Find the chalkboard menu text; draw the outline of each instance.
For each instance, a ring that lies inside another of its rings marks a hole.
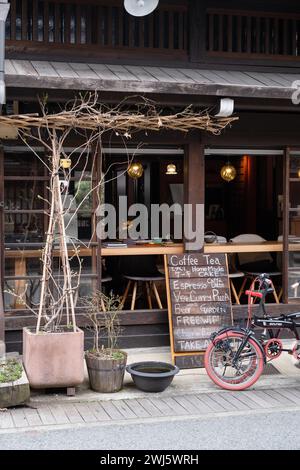
[[[232,324],[232,311],[228,272],[227,256],[223,254],[186,253],[181,255],[165,255],[165,262],[171,344],[173,361],[176,362],[176,357],[182,355],[191,355],[204,352],[209,343],[211,334],[223,327]],[[180,361],[185,364],[189,361]]]

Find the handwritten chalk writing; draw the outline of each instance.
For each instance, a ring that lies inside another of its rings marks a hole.
[[[170,281],[171,285],[171,288],[175,290],[191,290],[189,289],[198,290],[206,290],[212,288],[224,288],[228,286],[228,282],[227,278],[206,278],[208,279],[196,281],[198,280],[189,281],[179,280],[175,279]]]
[[[189,266],[198,265],[198,258],[192,255],[182,255],[184,256],[171,255],[169,258],[169,262],[170,266]]]
[[[175,303],[173,306],[173,313],[176,315],[184,315],[193,314],[197,313],[205,315],[222,315],[229,314],[230,310],[230,306],[223,303],[203,303],[205,304],[195,302],[193,303]]]
[[[222,255],[202,254],[185,254],[183,255],[170,255],[168,258],[168,264],[173,267],[180,266],[198,266],[202,265],[211,266],[218,266],[225,265],[225,255],[221,254]]]
[[[215,325],[219,323],[223,320],[224,322],[224,316],[216,315],[202,316],[204,315],[179,315],[174,317],[173,321],[175,325],[176,326],[180,327],[181,326],[185,326],[189,327],[193,326],[210,325]]]
[[[192,302],[230,302],[230,297],[229,292],[222,290],[217,289],[213,289],[204,294],[192,290],[187,293],[181,290],[172,292],[172,298],[177,302],[187,303]]]
[[[201,339],[205,339],[205,338],[209,339],[210,335],[214,332],[215,332],[215,327],[213,326],[203,327],[199,327],[199,326],[195,328],[175,328],[174,331],[174,336],[175,334],[177,340],[188,339],[186,340]]]
[[[197,340],[176,340],[176,349],[183,352],[188,351],[200,351],[204,349],[206,349],[210,342],[210,340],[208,339],[199,339]]]
[[[194,266],[187,268],[183,266],[178,266],[169,268],[170,272],[170,278],[193,278],[220,277],[226,275],[226,270],[224,266]]]
[[[228,275],[227,260],[225,254],[186,253],[182,255],[171,255],[167,257],[168,273],[169,280],[168,285],[171,303],[170,327],[173,332],[173,351],[177,353],[202,351],[208,346],[211,333],[231,324],[231,298]]]

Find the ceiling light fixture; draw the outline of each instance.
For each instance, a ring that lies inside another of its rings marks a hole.
[[[140,178],[143,174],[144,170],[142,164],[139,162],[134,162],[130,164],[127,171],[128,174],[131,178],[136,179]]]
[[[220,174],[223,179],[228,182],[230,182],[235,179],[237,172],[234,166],[229,162],[227,162],[221,169]]]
[[[177,175],[177,169],[175,164],[172,163],[167,165],[166,175]]]

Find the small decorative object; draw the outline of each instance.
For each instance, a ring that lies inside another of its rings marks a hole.
[[[229,162],[227,162],[221,169],[220,174],[223,179],[228,182],[229,182],[235,179],[237,173],[235,167]]]
[[[206,231],[204,235],[204,239],[205,243],[213,243],[217,241],[217,236],[214,232],[210,231]]]
[[[142,164],[139,162],[134,162],[132,163],[131,163],[127,171],[128,174],[131,178],[136,179],[140,178],[143,174],[144,170]]]
[[[72,163],[70,158],[61,158],[60,161],[60,166],[64,169],[69,169],[71,167],[71,163]]]
[[[116,348],[118,337],[120,333],[119,316],[119,312],[121,309],[121,298],[111,293],[106,297],[102,292],[98,291],[88,297],[82,299],[82,303],[86,307],[88,312],[86,315],[90,321],[93,334],[93,348],[85,352],[86,361],[91,388],[97,392],[108,393],[116,392],[122,389],[127,359],[127,353],[121,350]],[[101,337],[107,341],[107,347],[99,346],[99,341]]]
[[[177,170],[176,165],[171,163],[167,165],[166,175],[175,175],[177,174]]]
[[[140,362],[128,365],[126,368],[127,372],[131,374],[133,380],[136,386],[140,389],[147,392],[161,392],[165,390],[171,383],[175,375],[179,372],[179,368],[175,365],[170,364],[168,363],[152,361],[145,362]]]

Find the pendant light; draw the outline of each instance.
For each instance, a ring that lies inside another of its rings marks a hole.
[[[64,169],[69,169],[71,167],[71,163],[72,163],[70,158],[61,158],[60,161],[60,166]]]
[[[175,164],[172,163],[167,165],[166,175],[177,175],[177,169]]]
[[[235,179],[237,172],[234,166],[228,161],[221,169],[220,174],[223,179],[228,182],[230,182]]]
[[[139,162],[134,162],[130,164],[128,169],[127,172],[130,177],[134,179],[136,179],[140,178],[143,174],[144,170],[142,164]]]

